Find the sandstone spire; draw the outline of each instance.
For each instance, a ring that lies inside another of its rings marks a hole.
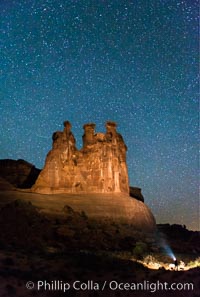
[[[115,122],[108,121],[106,124],[106,133],[95,133],[95,124],[91,123],[85,124],[83,127],[84,131],[83,140],[83,149],[77,150],[76,146],[76,141],[72,132],[71,131],[71,125],[69,121],[64,121],[64,131],[58,131],[53,134],[53,142],[52,149],[48,154],[46,158],[45,165],[38,178],[33,188],[33,191],[43,193],[119,193],[117,192],[129,193],[128,175],[126,161],[126,154],[127,148],[121,135],[117,132],[116,128],[117,126]]]

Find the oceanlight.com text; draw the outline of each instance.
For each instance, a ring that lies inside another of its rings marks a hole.
[[[147,281],[145,280],[141,282],[120,282],[115,280],[96,282],[98,281],[89,280],[85,282],[78,280],[73,281],[75,282],[68,282],[56,280],[55,281],[39,280],[35,282],[30,281],[26,283],[26,287],[28,290],[45,291],[55,291],[68,292],[69,290],[82,291],[102,291],[106,290],[117,291],[148,291],[152,293],[159,291],[194,291],[194,284],[186,282],[173,283],[163,282],[158,281],[154,282]]]

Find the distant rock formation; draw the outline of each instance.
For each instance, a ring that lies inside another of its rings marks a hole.
[[[1,183],[1,188],[8,189],[12,189],[11,185],[18,188],[30,188],[35,182],[40,172],[40,170],[38,169],[33,165],[28,162],[21,159],[17,160],[8,159],[4,159],[0,160],[0,177],[7,181],[7,187],[5,181],[3,187],[3,179]]]
[[[141,188],[135,187],[131,187],[130,185],[130,193],[129,191],[130,196],[140,201],[144,202],[144,198],[141,192]]]
[[[125,193],[129,194],[129,189],[128,174],[126,162],[126,154],[127,148],[121,135],[116,130],[116,123],[109,121],[106,124],[106,133],[95,133],[95,124],[91,123],[83,125],[84,132],[83,139],[83,147],[80,151],[76,147],[76,141],[71,129],[71,123],[65,120],[63,132],[59,131],[55,132],[52,137],[53,141],[52,149],[48,154],[46,158],[45,165],[32,189],[35,192],[48,194],[59,193]]]
[[[195,254],[198,255],[200,254],[200,231],[195,231],[187,230],[187,229],[185,225],[173,224],[174,225],[166,224],[158,224],[157,227],[158,233],[160,238],[164,238],[169,244],[173,251],[179,253],[183,253],[187,254],[189,250],[190,252]]]

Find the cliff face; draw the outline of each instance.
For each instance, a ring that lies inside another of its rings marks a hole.
[[[116,123],[112,122],[106,122],[106,133],[95,133],[95,124],[90,123],[83,126],[84,130],[83,141],[83,147],[81,150],[77,150],[76,145],[76,141],[72,132],[71,131],[71,125],[67,120],[64,124],[64,128],[63,132],[59,131],[53,134],[53,144],[52,149],[47,155],[44,168],[40,174],[32,190],[39,193],[120,193],[120,192],[129,194],[128,172],[126,162],[126,154],[127,148],[121,135],[116,130]]]

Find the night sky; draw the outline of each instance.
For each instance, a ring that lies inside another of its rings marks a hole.
[[[112,120],[118,122],[118,130],[123,136],[128,148],[127,159],[131,185],[141,187],[147,204],[152,210],[158,222],[184,224],[190,229],[199,229],[198,166],[198,6],[198,0],[113,0],[109,1],[69,0],[0,0],[0,107],[1,111],[0,126],[0,158],[24,159],[42,169],[47,152],[51,149],[52,132],[63,129],[63,120],[69,120],[72,124],[72,130],[76,138],[78,149],[82,146],[83,123],[96,122],[96,131],[104,133],[106,120]]]

